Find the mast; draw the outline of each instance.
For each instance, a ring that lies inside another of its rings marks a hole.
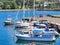
[[[18,16],[19,12],[20,9],[19,9],[16,16],[16,22],[18,20]]]
[[[28,18],[30,15],[29,10],[30,12],[29,7],[29,0],[28,1]]]
[[[34,1],[34,6],[33,4],[34,14],[33,14],[35,17],[35,0]]]
[[[18,17],[20,9],[20,8],[17,10],[16,21],[18,21]]]
[[[33,2],[33,14],[34,18],[33,18],[35,21],[35,0]]]
[[[25,8],[24,10],[25,6],[25,0],[23,0],[23,19],[25,16]]]

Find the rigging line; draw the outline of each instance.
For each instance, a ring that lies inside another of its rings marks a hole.
[[[25,6],[25,0],[23,0],[23,19],[25,16],[25,8],[24,10]]]
[[[28,0],[28,18],[30,16],[30,12],[29,11],[30,11],[29,6],[29,0]]]

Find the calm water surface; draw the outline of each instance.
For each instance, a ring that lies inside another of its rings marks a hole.
[[[10,17],[14,20],[16,20],[16,17],[17,11],[1,11],[0,14],[0,45],[60,45],[60,38],[59,36],[55,42],[39,42],[29,41],[25,41],[17,40],[17,38],[15,36],[15,26],[14,25],[10,26],[4,26],[4,23],[3,23],[6,19],[6,18]],[[43,14],[45,16],[47,14],[56,15],[60,15],[60,11],[36,11],[36,16],[39,16],[39,14]],[[19,13],[18,19],[21,20],[23,14],[21,10]],[[32,16],[33,15],[33,11],[30,11],[30,15],[29,16]],[[25,17],[28,17],[28,15],[27,11],[26,10]]]

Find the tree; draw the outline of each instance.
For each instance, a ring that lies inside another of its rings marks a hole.
[[[13,1],[7,1],[2,3],[4,3],[4,8],[2,9],[17,9],[18,8],[17,4]]]
[[[16,0],[16,3],[19,7],[20,5],[22,9],[23,5],[23,0]]]
[[[3,2],[0,2],[0,9],[3,9],[4,5]]]
[[[29,7],[30,9],[33,8],[34,3],[33,5],[34,0],[33,2],[33,0],[29,0]]]
[[[11,9],[10,5],[6,5],[5,9]]]
[[[18,9],[19,8],[15,2],[13,2],[11,8],[14,9]]]

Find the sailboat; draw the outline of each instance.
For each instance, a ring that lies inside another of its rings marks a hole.
[[[4,21],[5,26],[6,25],[13,25],[14,23],[11,17],[9,17],[9,19],[8,17],[6,21]],[[9,16],[10,16],[10,15],[9,14]]]
[[[20,9],[19,9],[16,16],[15,27],[15,28],[19,28],[20,27],[22,23],[18,18],[19,13]]]
[[[36,16],[35,11],[35,0],[34,2],[33,5],[34,3],[33,8],[33,16],[31,18],[31,25],[38,24],[39,22],[36,17],[35,14]]]
[[[28,20],[29,22],[29,19],[25,17],[25,8],[24,10],[25,6],[25,2],[23,0],[23,16],[20,23],[20,21],[18,21],[16,22],[16,26],[14,27],[19,28],[21,28],[29,25]],[[19,12],[19,11],[18,10],[18,12]],[[17,13],[17,15],[18,15],[18,14]]]

